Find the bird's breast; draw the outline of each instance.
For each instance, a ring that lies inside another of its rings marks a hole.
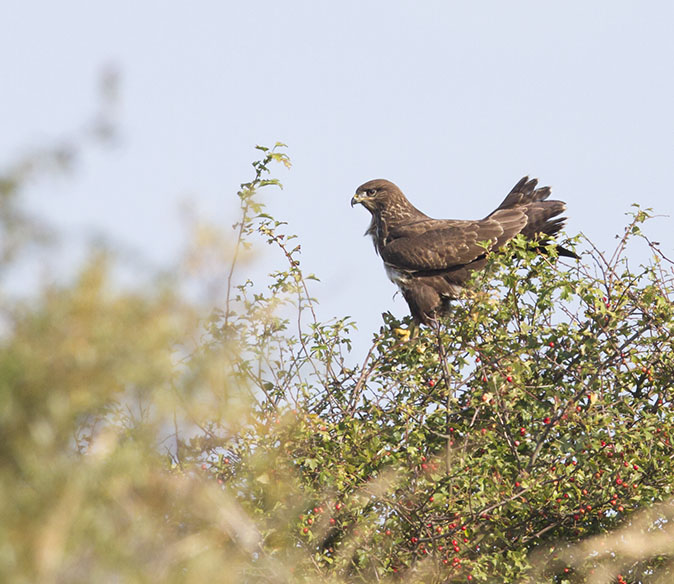
[[[392,282],[399,286],[404,284],[409,281],[410,277],[409,273],[400,270],[391,265],[384,262],[384,266],[388,277]]]

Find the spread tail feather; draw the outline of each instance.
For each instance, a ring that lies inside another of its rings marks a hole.
[[[526,175],[516,184],[501,204],[496,210],[511,208],[522,206],[547,199],[551,193],[551,189],[548,185],[537,189],[538,179],[530,179]]]

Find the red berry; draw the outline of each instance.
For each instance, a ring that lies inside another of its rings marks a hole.
[[[512,382],[513,379],[512,376],[508,375],[506,378],[506,379],[508,382]]]
[[[308,533],[309,529],[306,527],[303,528],[303,533],[306,534]]]
[[[550,417],[546,417],[543,419],[543,423],[547,425],[548,424],[550,424],[551,420],[551,418]]]
[[[336,521],[334,518],[330,518],[329,522],[331,526],[332,525],[335,525]]]

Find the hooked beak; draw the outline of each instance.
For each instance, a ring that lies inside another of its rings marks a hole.
[[[356,204],[358,204],[362,202],[363,198],[361,194],[357,193],[352,197],[351,201],[351,205],[352,207]]]

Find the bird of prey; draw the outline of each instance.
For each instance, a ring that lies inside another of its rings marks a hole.
[[[566,218],[559,217],[566,207],[562,201],[547,200],[551,192],[550,187],[537,188],[538,180],[524,177],[513,188],[498,208],[482,220],[444,220],[431,218],[413,206],[398,187],[390,181],[382,179],[371,180],[360,186],[351,200],[351,205],[361,204],[371,213],[372,219],[366,233],[372,237],[376,251],[382,258],[387,275],[401,290],[415,322],[431,325],[447,312],[450,300],[458,298],[472,272],[483,268],[486,263],[485,241],[489,250],[497,250],[519,233],[532,240],[553,236],[560,231]],[[573,252],[557,245],[557,251],[560,256],[579,258]]]

